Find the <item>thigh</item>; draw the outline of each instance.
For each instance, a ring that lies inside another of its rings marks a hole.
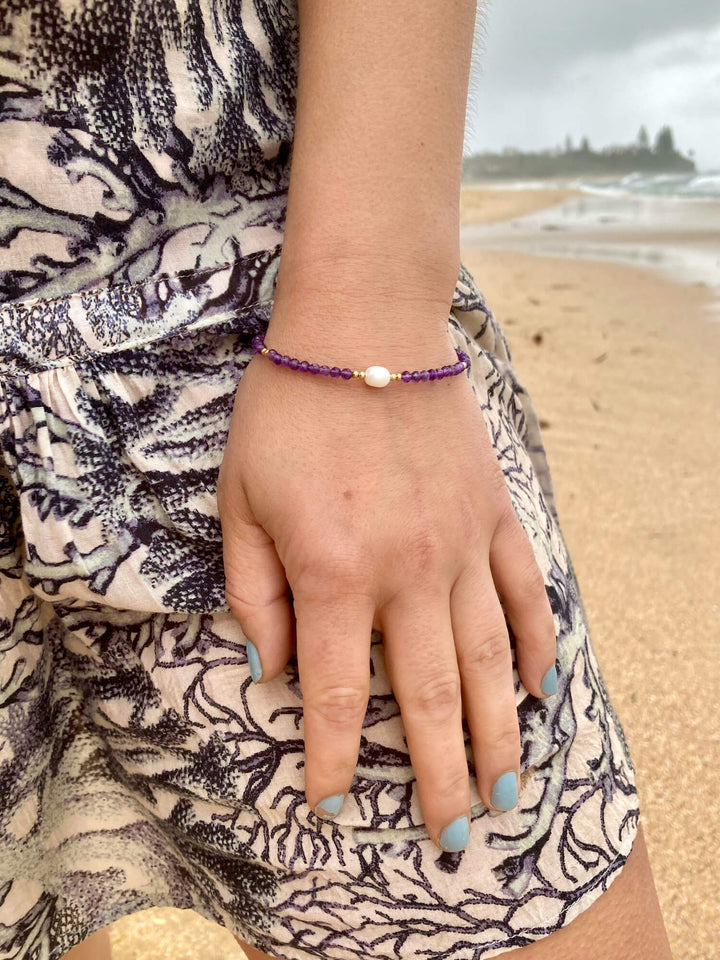
[[[501,954],[509,958],[514,956],[522,960],[627,960],[672,960],[670,949],[657,896],[642,829],[639,827],[633,847],[625,865],[608,889],[586,910],[565,927],[528,946]],[[267,955],[236,938],[237,942],[250,960],[271,960]]]
[[[639,827],[632,850],[623,868],[608,889],[586,910],[565,927],[526,947],[504,954],[509,958],[514,955],[523,960],[624,960],[672,960],[642,829]]]

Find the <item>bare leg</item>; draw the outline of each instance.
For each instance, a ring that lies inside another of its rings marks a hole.
[[[236,937],[237,942],[249,960],[275,960],[269,955],[264,953],[245,943]]]
[[[670,949],[656,892],[643,834],[640,828],[632,850],[625,865],[608,890],[566,927],[530,945],[500,955],[503,959],[515,957],[519,960],[637,960],[672,960]],[[235,938],[250,960],[274,960],[269,956]]]
[[[108,927],[105,927],[91,935],[64,955],[63,960],[111,960],[111,945]]]

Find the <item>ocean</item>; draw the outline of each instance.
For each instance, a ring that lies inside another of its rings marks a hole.
[[[585,179],[580,178],[568,184],[584,192],[604,195],[625,196],[653,196],[686,199],[705,199],[720,200],[720,171],[709,171],[704,173],[686,174],[660,174],[656,175],[633,173],[618,179],[607,180]]]
[[[720,172],[711,171],[692,175],[658,175],[632,174],[619,179],[603,178],[475,182],[471,184],[490,190],[524,190],[568,188],[577,192],[560,203],[508,221],[485,224],[464,224],[460,230],[461,244],[466,246],[516,250],[537,255],[613,261],[652,269],[677,282],[708,288],[710,299],[708,311],[714,319],[720,319]]]
[[[688,174],[661,174],[631,173],[620,178],[605,177],[571,178],[554,178],[550,180],[498,181],[493,180],[477,181],[478,185],[493,189],[510,190],[546,189],[550,186],[558,188],[576,189],[585,193],[611,197],[621,197],[642,196],[705,200],[720,200],[720,170]]]

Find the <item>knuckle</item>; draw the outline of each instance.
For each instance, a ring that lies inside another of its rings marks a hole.
[[[406,553],[407,561],[415,577],[422,579],[434,579],[442,568],[444,562],[445,550],[441,536],[434,529],[423,529],[410,536]]]
[[[456,801],[460,798],[464,802],[468,793],[469,779],[467,764],[463,768],[449,771],[437,771],[441,774],[432,785],[432,801],[439,808],[444,808],[451,805],[452,801]]]
[[[368,691],[364,687],[356,686],[338,686],[327,688],[318,693],[306,707],[311,708],[324,723],[329,726],[343,728],[356,726],[362,722],[367,707],[368,697]]]
[[[225,599],[232,614],[239,621],[244,633],[247,620],[248,604],[237,594],[234,591],[230,584],[226,584],[225,593]]]
[[[367,590],[370,580],[367,564],[358,559],[359,551],[339,551],[331,552],[319,550],[314,555],[297,565],[292,578],[293,592],[315,597],[332,596],[347,593],[359,593]]]
[[[520,755],[521,742],[519,726],[516,718],[515,720],[501,727],[493,734],[492,741],[492,749],[496,752],[498,756],[516,758]]]
[[[459,675],[455,674],[449,674],[444,676],[436,676],[429,679],[416,686],[410,693],[407,699],[407,706],[413,714],[436,723],[442,723],[451,719],[459,707],[461,691]]]
[[[499,626],[474,639],[474,643],[462,653],[462,663],[463,669],[473,673],[495,669],[504,664],[509,655],[509,638],[505,629]]]

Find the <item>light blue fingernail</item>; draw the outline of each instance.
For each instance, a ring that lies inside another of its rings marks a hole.
[[[544,695],[551,695],[557,693],[557,674],[556,667],[553,663],[553,666],[549,668],[544,677],[541,684],[541,689]]]
[[[448,852],[457,852],[463,850],[467,845],[469,841],[469,822],[467,816],[461,816],[444,828],[440,835],[439,842],[441,847]]]
[[[509,810],[516,806],[518,799],[517,777],[514,770],[504,774],[498,778],[493,788],[491,801],[494,808],[498,808],[504,811]]]
[[[330,796],[320,801],[315,808],[316,815],[322,819],[332,819],[338,814],[343,804],[345,795],[339,794]]]
[[[262,667],[257,649],[251,640],[247,639],[246,644],[247,658],[250,669],[251,677],[254,682],[258,682],[262,676]]]

